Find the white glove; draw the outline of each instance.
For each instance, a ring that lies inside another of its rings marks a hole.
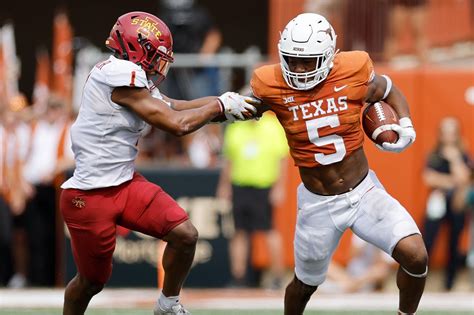
[[[257,113],[257,109],[249,103],[255,100],[251,99],[253,98],[243,96],[237,93],[233,92],[227,92],[218,97],[218,98],[222,106],[222,108],[228,122],[232,122],[236,120],[244,120],[252,118]],[[251,115],[249,118],[249,114]],[[243,115],[246,114],[247,116]]]
[[[407,117],[404,117],[399,120],[399,125],[395,124],[391,125],[390,129],[398,133],[398,139],[396,143],[390,143],[386,142],[382,143],[382,146],[377,145],[378,148],[385,151],[395,152],[397,153],[401,152],[408,147],[415,141],[416,137],[416,133],[413,126],[411,119]]]

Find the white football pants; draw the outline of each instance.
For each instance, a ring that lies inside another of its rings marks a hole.
[[[329,263],[334,252],[344,231],[349,228],[362,239],[378,247],[390,255],[399,241],[407,236],[415,234],[421,234],[416,224],[410,215],[402,205],[387,193],[373,171],[369,171],[365,179],[356,187],[347,193],[331,196],[323,196],[312,193],[301,183],[297,190],[297,199],[298,207],[296,228],[294,241],[295,271],[297,278],[307,285],[317,286],[324,282]]]

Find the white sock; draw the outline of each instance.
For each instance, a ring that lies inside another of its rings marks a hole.
[[[398,311],[398,315],[416,315],[416,313],[405,313],[399,310]]]
[[[167,310],[171,309],[171,307],[178,304],[179,302],[179,296],[173,296],[167,297],[161,292],[159,297],[158,302],[161,308],[165,310]]]

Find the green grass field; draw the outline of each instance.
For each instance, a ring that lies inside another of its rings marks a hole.
[[[259,310],[191,310],[193,315],[281,315],[283,311]],[[61,311],[58,309],[24,309],[20,310],[16,309],[0,309],[0,315],[60,315]],[[151,315],[152,311],[148,310],[119,309],[121,310],[90,309],[85,315]],[[396,312],[380,311],[344,311],[346,312],[338,311],[307,311],[304,315],[394,315]],[[449,311],[421,311],[417,312],[417,315],[474,315],[474,310],[471,312]]]

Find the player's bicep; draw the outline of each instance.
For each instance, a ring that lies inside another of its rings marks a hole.
[[[171,109],[175,110],[179,110],[180,105],[181,101],[182,100],[177,100],[169,97],[162,93],[161,92],[161,96],[164,101],[168,104]]]
[[[111,100],[115,103],[128,108],[140,115],[140,116],[145,115],[152,110],[150,102],[151,96],[149,92],[146,88],[115,87],[112,92]]]
[[[145,121],[152,125],[169,131],[172,127],[171,124],[175,111],[169,108],[165,102],[157,98],[153,98],[146,88],[140,88],[118,87],[113,90],[111,99],[115,103],[130,109]]]
[[[381,76],[376,74],[372,80],[368,83],[368,87],[367,92],[365,97],[365,101],[369,103],[373,103],[382,100],[382,99],[384,95],[387,84],[387,82],[385,78]]]

